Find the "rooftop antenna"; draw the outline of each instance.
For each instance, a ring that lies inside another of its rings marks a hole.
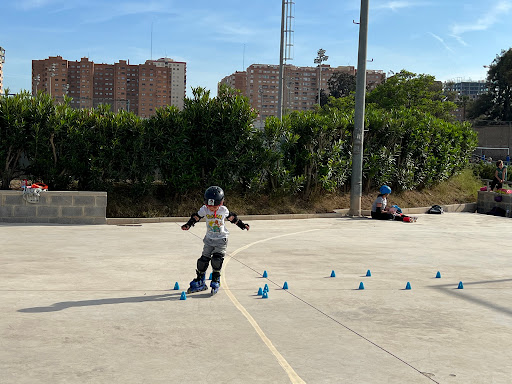
[[[152,60],[152,48],[153,32],[153,21],[151,24],[151,39],[150,54],[150,60]]]
[[[243,64],[242,71],[245,71],[245,46],[246,46],[244,42],[243,49]]]

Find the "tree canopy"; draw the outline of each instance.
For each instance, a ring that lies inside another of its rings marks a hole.
[[[442,91],[442,83],[436,81],[434,76],[425,74],[417,74],[404,70],[390,77],[367,95],[367,102],[387,110],[403,108],[414,108],[420,111],[427,112],[436,117],[449,121],[454,121],[454,116],[450,113],[457,108],[453,102],[448,101]]]
[[[328,86],[331,96],[336,98],[348,96],[351,92],[355,92],[356,88],[356,76],[348,73],[342,72],[335,72],[328,81]]]
[[[501,54],[497,56],[489,67],[487,79],[489,86],[488,92],[490,97],[484,98],[475,106],[480,109],[480,111],[484,110],[483,117],[491,120],[512,121],[512,47],[506,51],[502,50]]]

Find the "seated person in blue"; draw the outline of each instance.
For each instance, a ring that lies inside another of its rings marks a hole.
[[[384,185],[380,187],[378,195],[372,206],[371,213],[371,218],[379,220],[393,220],[407,222],[415,222],[417,219],[417,217],[410,217],[403,214],[397,212],[396,208],[387,208],[387,196],[391,193],[391,189],[388,185]]]

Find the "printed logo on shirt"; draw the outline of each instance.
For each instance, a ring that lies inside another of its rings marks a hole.
[[[214,220],[212,220],[208,221],[208,227],[209,231],[216,232],[221,232],[221,229],[222,223],[220,220],[216,219]]]
[[[222,217],[224,216],[220,215],[210,214],[206,214],[206,218],[209,219],[217,219],[222,220]]]

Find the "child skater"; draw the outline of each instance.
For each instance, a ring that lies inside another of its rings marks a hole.
[[[410,217],[400,213],[396,212],[396,208],[386,209],[387,201],[387,196],[391,193],[391,189],[388,185],[384,185],[380,187],[379,192],[380,192],[372,206],[371,213],[371,218],[379,220],[394,220],[406,222],[415,222],[417,219],[417,217]]]
[[[188,230],[204,217],[206,217],[206,234],[203,240],[204,246],[201,257],[197,261],[196,277],[191,283],[187,292],[191,293],[206,290],[205,277],[210,261],[213,270],[212,275],[212,280],[210,285],[212,295],[218,291],[220,284],[220,273],[227,247],[229,231],[225,228],[225,219],[236,225],[243,230],[245,229],[249,230],[250,226],[238,219],[236,213],[230,213],[227,207],[223,205],[224,199],[224,192],[219,186],[211,186],[205,191],[204,198],[204,205],[199,209],[197,213],[192,214],[190,218],[186,224],[182,225],[182,230]]]

